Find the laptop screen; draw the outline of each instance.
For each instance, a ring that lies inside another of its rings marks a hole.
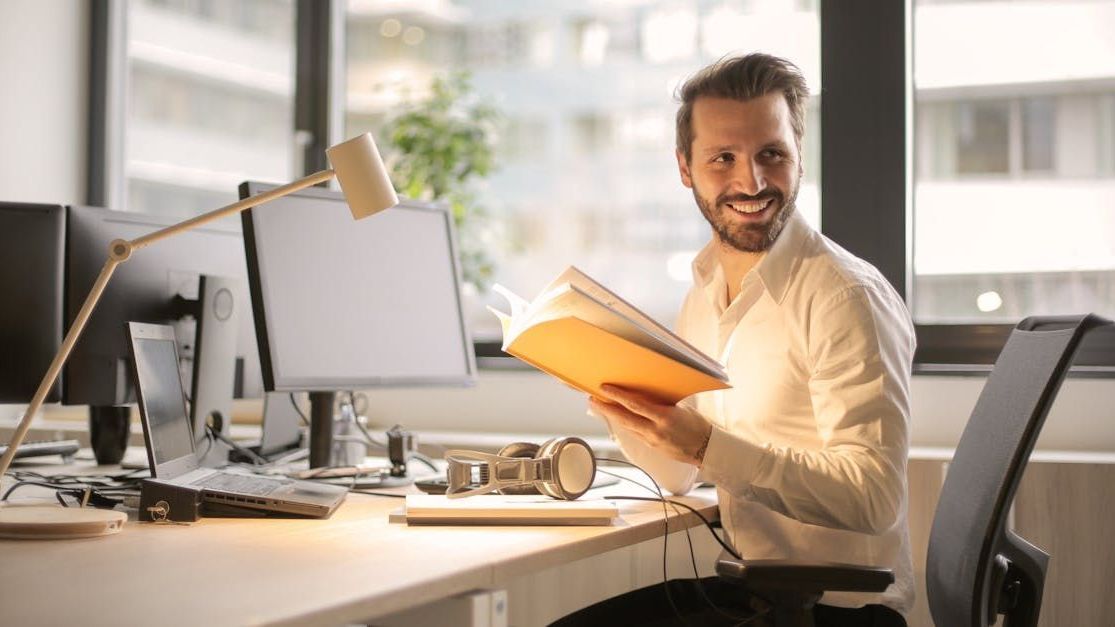
[[[179,371],[175,342],[171,339],[157,339],[133,337],[135,367],[140,393],[140,404],[147,431],[149,451],[156,467],[186,456],[193,456],[194,450]]]

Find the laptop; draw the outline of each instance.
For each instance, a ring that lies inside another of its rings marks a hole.
[[[282,456],[302,446],[302,434],[303,420],[294,404],[289,393],[272,392],[265,394],[261,441],[256,452],[267,458],[274,458]]]
[[[127,327],[131,364],[151,474],[162,482],[198,490],[202,502],[212,511],[242,515],[280,515],[324,518],[330,516],[345,498],[348,490],[343,487],[276,477],[262,477],[247,473],[202,467],[196,451],[178,367],[178,357],[173,328],[169,326],[128,322]]]

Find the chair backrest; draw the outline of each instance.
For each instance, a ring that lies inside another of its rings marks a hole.
[[[1033,317],[1022,321],[1010,335],[991,372],[956,449],[943,486],[932,527],[927,558],[926,579],[929,606],[935,625],[953,627],[993,625],[998,612],[1006,615],[1009,627],[1037,624],[1048,555],[1006,529],[1007,515],[1026,465],[1047,414],[1083,336],[1089,329],[1112,323],[1093,315],[1078,317]]]

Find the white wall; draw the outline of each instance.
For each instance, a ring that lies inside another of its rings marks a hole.
[[[88,3],[65,0],[3,0],[0,4],[0,170],[0,200],[57,203],[85,203],[86,131],[89,14]],[[0,406],[0,419],[18,416],[20,408],[14,406]]]
[[[63,0],[5,0],[0,3],[0,141],[0,199],[68,203],[84,202],[88,40],[88,4]],[[494,432],[604,434],[603,425],[586,415],[584,397],[548,377],[532,372],[485,371],[474,388],[425,390],[380,390],[369,392],[369,414],[378,425],[401,423],[412,429],[475,430]],[[1115,380],[1074,380],[1066,382],[1043,432],[1041,448],[1049,449],[1115,452]],[[917,446],[950,446],[957,440],[985,380],[979,377],[915,377],[913,384],[913,443]],[[17,417],[20,406],[0,406],[0,419]]]
[[[0,200],[63,203],[85,203],[86,126],[89,31],[89,3],[66,0],[3,0],[0,7],[0,107]]]

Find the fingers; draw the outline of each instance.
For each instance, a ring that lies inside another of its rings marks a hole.
[[[634,413],[652,421],[661,422],[666,420],[674,405],[664,405],[655,401],[643,394],[632,390],[609,384],[602,385],[601,391],[607,396],[606,400],[619,404]]]
[[[604,418],[614,425],[634,432],[645,437],[655,432],[655,423],[645,417],[631,411],[622,405],[595,397],[590,397],[590,412],[600,416]]]

